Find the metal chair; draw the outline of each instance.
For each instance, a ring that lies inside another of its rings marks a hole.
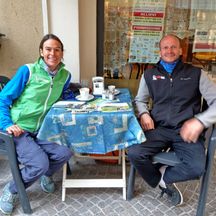
[[[31,214],[33,212],[32,211],[28,197],[24,186],[20,171],[19,163],[18,163],[15,145],[13,140],[13,136],[4,131],[0,131],[0,155],[3,155],[8,157],[8,159],[10,166],[13,178],[15,182],[17,187],[18,193],[23,210],[23,212],[27,214]],[[0,76],[0,92],[9,80],[9,78],[2,76]]]
[[[212,169],[214,162],[214,157],[216,146],[216,132],[215,125],[213,125],[213,126],[209,128],[206,134],[206,164],[205,171],[202,177],[200,191],[197,210],[196,216],[204,216],[205,214],[205,209],[208,191],[212,170]],[[170,151],[171,152],[162,152],[155,155],[152,159],[153,162],[159,163],[171,166],[174,166],[180,162],[176,156],[174,152]],[[127,194],[127,200],[131,200],[133,197],[135,178],[136,171],[133,165],[131,165],[130,170],[128,181]]]

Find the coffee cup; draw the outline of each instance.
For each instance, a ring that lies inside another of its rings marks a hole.
[[[80,88],[79,90],[80,94],[80,98],[84,100],[87,100],[89,97],[89,90],[90,92],[89,88],[83,87],[85,88]]]
[[[111,92],[115,92],[115,85],[109,85],[108,88],[109,91]]]
[[[113,85],[109,85],[108,88],[109,91],[114,94],[115,92],[115,86]]]

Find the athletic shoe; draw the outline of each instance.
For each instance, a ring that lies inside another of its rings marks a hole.
[[[167,194],[168,198],[174,206],[180,206],[183,202],[183,198],[182,194],[175,184],[166,184],[166,188],[164,188],[160,186],[159,187],[161,190],[161,196],[159,197],[163,197],[164,193]]]
[[[10,215],[12,212],[15,205],[15,201],[16,201],[17,194],[15,194],[11,193],[9,189],[9,185],[11,183],[6,184],[3,190],[2,196],[0,198],[0,211],[4,214]]]
[[[42,176],[41,176],[40,180],[40,184],[43,191],[47,193],[53,193],[55,189],[55,186],[53,181],[52,178],[44,175]]]

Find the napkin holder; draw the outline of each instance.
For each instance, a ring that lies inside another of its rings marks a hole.
[[[102,94],[104,90],[104,78],[102,77],[93,77],[92,80],[93,91],[93,95],[102,95]]]

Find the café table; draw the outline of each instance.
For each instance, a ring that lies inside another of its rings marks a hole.
[[[88,188],[93,187],[97,188],[110,187],[118,187],[123,189],[123,199],[126,199],[126,174],[125,149],[130,146],[135,144],[139,144],[145,141],[145,136],[137,120],[132,104],[132,98],[130,92],[127,88],[122,88],[117,90],[117,93],[112,101],[102,99],[100,96],[94,96],[94,99],[87,102],[80,103],[75,101],[68,101],[62,105],[61,103],[56,103],[47,114],[39,131],[38,138],[55,142],[59,144],[68,146],[72,151],[81,155],[92,154],[99,154],[103,155],[109,152],[119,150],[121,158],[122,172],[122,177],[118,179],[67,179],[67,164],[64,165],[63,170],[62,195],[62,200],[65,201],[66,188]],[[109,108],[113,104],[118,106],[116,106]],[[110,156],[105,157],[109,158]]]

